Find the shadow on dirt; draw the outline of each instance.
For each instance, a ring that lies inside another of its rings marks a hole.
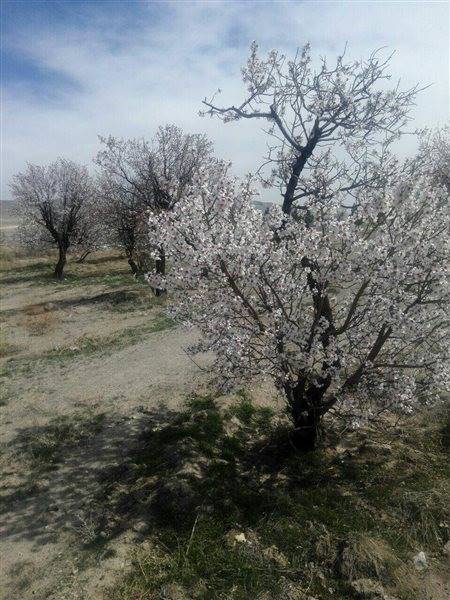
[[[89,537],[90,531],[82,531],[84,516],[89,513],[93,500],[103,493],[105,480],[126,469],[126,457],[144,429],[169,418],[169,412],[163,409],[148,411],[143,409],[129,418],[112,416],[100,420],[96,414],[91,425],[84,423],[79,433],[71,438],[73,427],[69,430],[56,426],[33,427],[20,430],[15,440],[9,445],[14,454],[5,473],[4,492],[0,500],[1,534],[5,544],[8,539],[33,541],[36,547],[57,541],[65,532],[79,533],[81,538]],[[16,467],[18,462],[29,467],[28,474],[18,482],[13,477],[19,471]],[[8,485],[8,476],[13,478],[13,483]],[[83,542],[92,541],[83,538]],[[84,523],[86,529],[90,524]]]

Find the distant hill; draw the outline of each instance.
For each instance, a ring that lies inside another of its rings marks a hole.
[[[265,202],[256,200],[252,202],[255,207],[256,208],[262,212],[264,212],[274,204],[275,203],[269,202]]]

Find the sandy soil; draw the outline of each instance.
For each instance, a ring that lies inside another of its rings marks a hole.
[[[156,330],[137,337],[124,337],[125,332],[159,324],[164,308],[154,301],[149,290],[126,275],[128,267],[123,259],[105,257],[105,262],[95,257],[82,266],[69,265],[68,271],[79,273],[75,284],[53,284],[39,266],[42,258],[15,258],[14,254],[3,273],[0,315],[2,338],[0,365],[3,399],[0,403],[1,472],[0,507],[1,558],[0,563],[0,600],[100,600],[106,598],[116,577],[122,577],[131,563],[134,548],[146,542],[135,522],[130,522],[128,528],[100,551],[86,550],[85,541],[90,532],[89,505],[100,489],[99,480],[112,469],[120,467],[143,429],[164,416],[164,411],[177,408],[188,393],[207,388],[207,355],[196,359],[201,369],[187,356],[185,349],[196,340],[196,333],[176,327]],[[57,416],[78,419],[79,414],[105,414],[101,430],[85,437],[62,455],[55,468],[39,471],[18,450],[24,434],[42,435],[43,428]],[[425,592],[427,600],[443,600],[449,588],[440,574],[431,573],[427,575]],[[115,309],[105,295],[124,291],[136,293],[140,300],[138,308],[131,303]],[[80,348],[87,337],[99,341],[94,350],[58,355],[55,349]],[[257,401],[273,401],[273,390],[257,387],[253,393]],[[111,284],[97,276],[111,271],[122,276],[123,285]]]
[[[84,283],[76,286],[51,284],[39,285],[33,272],[28,280],[22,276],[20,261],[13,275],[4,272],[1,307],[2,339],[13,351],[0,359],[1,365],[6,370],[1,382],[6,394],[6,403],[0,409],[0,435],[2,442],[1,534],[2,556],[0,567],[1,599],[8,600],[86,598],[101,598],[101,588],[110,584],[115,573],[126,568],[130,547],[138,542],[132,530],[115,540],[111,555],[85,559],[77,530],[78,516],[88,498],[95,494],[99,474],[113,465],[118,464],[149,418],[149,411],[156,411],[160,405],[174,409],[189,392],[202,386],[206,375],[188,357],[184,349],[195,341],[195,332],[174,328],[148,333],[142,339],[126,341],[116,348],[111,343],[106,353],[102,348],[87,354],[83,352],[56,360],[48,360],[48,352],[58,348],[76,347],[84,337],[106,338],[156,322],[164,309],[160,306],[151,307],[151,294],[139,309],[115,311],[107,303],[87,301],[109,291],[108,285]],[[61,464],[30,485],[32,474],[23,459],[15,453],[15,440],[25,431],[37,431],[56,416],[77,414],[84,409],[107,413],[103,429],[63,457]],[[200,362],[205,366],[208,362],[205,356]],[[129,288],[136,287],[131,278]]]

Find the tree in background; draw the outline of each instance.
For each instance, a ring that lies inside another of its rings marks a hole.
[[[91,212],[93,208],[94,187],[86,167],[78,165],[72,161],[61,158],[47,166],[28,165],[25,171],[14,176],[11,186],[13,197],[17,202],[17,209],[20,220],[20,234],[24,243],[33,246],[56,246],[58,250],[58,259],[54,272],[55,278],[62,279],[68,249],[75,245],[81,245],[89,239],[92,223]]]
[[[133,275],[138,275],[150,270],[151,266],[150,258],[151,254],[149,239],[147,208],[133,195],[128,194],[124,189],[119,187],[103,173],[97,178],[97,204],[101,220],[108,232],[111,245],[122,248],[126,256]]]
[[[149,268],[148,261],[150,253],[156,249],[148,248],[148,214],[171,210],[180,199],[200,168],[212,159],[212,145],[204,135],[183,133],[181,129],[173,125],[168,125],[159,128],[151,143],[143,139],[122,140],[111,137],[100,139],[104,147],[97,155],[95,162],[101,168],[99,190],[103,197],[104,211],[110,216],[106,216],[115,228],[119,242],[123,246],[133,273],[144,272]],[[160,275],[165,273],[165,257],[163,248],[159,246],[156,250],[156,270]]]

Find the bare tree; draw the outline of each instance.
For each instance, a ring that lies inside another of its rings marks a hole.
[[[200,167],[210,160],[212,155],[212,143],[202,134],[185,134],[180,128],[173,125],[167,125],[158,129],[151,143],[143,139],[117,139],[112,136],[100,139],[104,147],[96,156],[95,161],[101,170],[101,181],[100,190],[103,195],[106,212],[110,211],[111,222],[114,222],[118,239],[125,250],[131,268],[134,273],[141,272],[146,265],[145,255],[148,238],[146,229],[147,219],[145,215],[171,209],[180,199]],[[164,248],[157,249],[156,269],[158,273],[164,274],[165,270]]]
[[[62,279],[68,249],[73,245],[82,243],[87,237],[89,229],[89,211],[92,207],[94,187],[86,167],[78,165],[72,161],[61,158],[47,166],[28,165],[25,171],[14,176],[11,186],[13,196],[18,203],[21,235],[24,242],[29,245],[52,245],[58,248],[58,259],[54,272],[55,278]]]
[[[336,63],[330,67],[324,57],[318,69],[313,69],[309,43],[290,60],[275,50],[270,52],[266,60],[259,57],[257,43],[252,43],[249,60],[242,70],[242,78],[247,87],[247,94],[241,103],[223,107],[215,104],[214,97],[203,102],[207,109],[200,114],[216,115],[225,122],[243,119],[257,119],[269,122],[268,133],[272,141],[265,161],[259,171],[263,184],[280,188],[283,200],[283,211],[287,214],[305,207],[303,201],[311,196],[325,200],[340,192],[346,193],[349,199],[346,205],[355,204],[359,189],[381,189],[396,172],[397,163],[389,151],[392,142],[398,138],[409,119],[409,112],[418,91],[417,87],[404,91],[398,88],[386,89],[385,81],[391,79],[387,71],[391,57],[382,58],[380,50],[372,53],[366,61],[345,62],[345,53],[337,58]],[[270,173],[266,174],[266,166],[272,167]]]

